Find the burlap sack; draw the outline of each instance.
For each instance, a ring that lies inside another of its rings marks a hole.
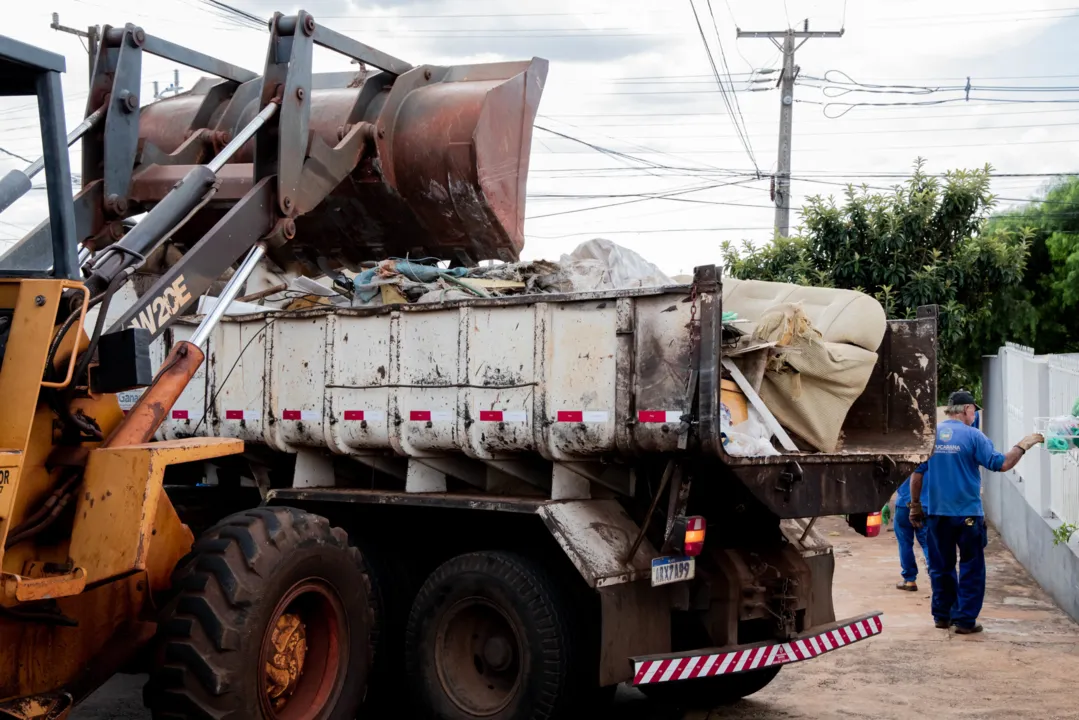
[[[784,303],[765,311],[759,318],[754,335],[755,339],[778,342],[777,354],[770,360],[760,392],[761,398],[782,425],[795,433],[822,452],[835,452],[843,423],[852,405],[865,389],[877,359],[876,352],[845,343],[826,342],[809,320],[799,303]]]

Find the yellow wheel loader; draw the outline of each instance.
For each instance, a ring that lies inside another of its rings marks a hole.
[[[0,213],[31,188],[31,178],[45,170],[50,217],[0,258],[0,718],[56,720],[117,671],[154,669],[144,696],[155,718],[263,718],[283,720],[354,719],[366,692],[375,623],[366,562],[343,531],[315,514],[289,507],[255,507],[224,518],[196,540],[162,487],[166,471],[244,453],[242,440],[210,437],[154,442],[154,434],[204,358],[200,347],[261,260],[312,274],[419,247],[458,261],[517,256],[522,243],[523,187],[531,129],[546,66],[543,61],[452,67],[414,66],[325,28],[304,11],[272,17],[265,70],[261,75],[160,39],[132,25],[103,28],[84,121],[66,136],[61,89],[64,58],[0,35],[0,95],[37,97],[44,153],[38,162],[0,177]],[[188,65],[208,76],[186,95],[144,107],[138,95],[145,52]],[[149,367],[149,344],[214,285],[218,302],[189,341],[176,342],[159,370]],[[158,277],[114,326],[106,327],[107,310],[119,289],[150,265]],[[352,73],[312,73],[312,50],[319,44],[359,63]],[[67,146],[82,142],[82,186],[73,199]],[[145,388],[135,406],[122,411],[117,392]]]

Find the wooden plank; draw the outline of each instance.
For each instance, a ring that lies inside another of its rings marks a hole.
[[[498,290],[511,289],[519,289],[523,290],[526,286],[526,282],[520,281],[498,279],[476,278],[467,277],[463,279],[470,285],[486,289],[494,289]]]
[[[766,425],[779,440],[782,446],[789,452],[798,452],[798,448],[768,408],[738,367],[729,357],[723,357],[721,362],[724,368],[728,370],[742,392],[761,415]]]

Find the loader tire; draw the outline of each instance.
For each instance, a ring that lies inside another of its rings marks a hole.
[[[353,720],[365,696],[372,651],[371,637],[375,624],[365,563],[358,549],[349,545],[344,531],[330,526],[327,519],[292,508],[263,507],[228,516],[204,534],[172,575],[175,594],[163,610],[159,624],[155,666],[144,691],[144,701],[155,719]]]
[[[647,697],[662,703],[689,709],[712,710],[719,706],[732,704],[763,689],[778,675],[781,667],[776,666],[763,669],[733,674],[697,679],[637,686]]]
[[[563,717],[576,698],[577,681],[572,675],[572,639],[566,610],[558,600],[558,589],[540,566],[521,556],[503,552],[476,552],[455,557],[435,570],[421,588],[413,604],[405,640],[406,671],[417,713],[411,716],[441,720],[544,720]]]

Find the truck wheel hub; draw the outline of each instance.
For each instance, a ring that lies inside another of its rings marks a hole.
[[[513,652],[510,641],[506,638],[502,636],[496,636],[488,639],[484,646],[484,659],[486,664],[496,671],[502,671],[508,668],[513,658]]]
[[[475,716],[487,716],[496,714],[508,706],[515,696],[521,684],[521,639],[513,623],[503,611],[485,598],[474,597],[462,600],[447,611],[438,624],[435,646],[435,665],[440,683],[447,696],[465,713]]]

